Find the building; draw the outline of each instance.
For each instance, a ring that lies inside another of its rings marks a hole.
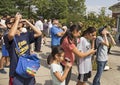
[[[113,16],[116,20],[116,24],[117,32],[117,36],[116,36],[118,40],[118,36],[120,35],[120,2],[119,2],[110,7],[109,8],[112,12],[112,18]]]

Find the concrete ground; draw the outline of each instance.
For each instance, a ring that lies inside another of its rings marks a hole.
[[[112,54],[109,55],[109,61],[108,63],[110,67],[110,70],[108,71],[104,71],[104,72],[101,78],[101,85],[120,85],[120,46],[113,46],[111,50]],[[40,59],[41,59],[41,66],[39,70],[36,75],[36,85],[52,85],[50,71],[50,69],[46,62],[47,56],[50,52],[51,51],[50,44],[50,40],[48,37],[46,46],[42,46],[42,51],[44,52],[40,53],[36,53],[38,54]],[[74,65],[72,69],[72,75],[69,85],[76,85],[78,73],[76,65]],[[8,75],[9,69],[7,68],[4,69],[7,71],[7,74],[1,74],[0,72],[0,85],[8,85],[8,77],[9,79]],[[92,77],[89,80],[87,84],[88,85],[92,85],[92,81],[96,72],[97,71],[93,71],[92,73]]]

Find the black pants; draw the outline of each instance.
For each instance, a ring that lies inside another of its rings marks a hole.
[[[71,67],[65,80],[65,85],[69,85],[69,83],[71,76],[72,71],[72,67]],[[61,64],[63,68],[64,71],[65,67],[65,66]]]
[[[42,49],[41,48],[42,36],[39,36],[39,37],[35,39],[35,51],[39,51],[38,52]]]

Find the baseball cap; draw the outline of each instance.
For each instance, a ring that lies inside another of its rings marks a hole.
[[[107,27],[105,26],[102,27],[98,29],[98,32],[101,36],[102,31]]]

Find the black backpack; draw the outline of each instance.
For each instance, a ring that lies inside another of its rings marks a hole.
[[[97,50],[94,55],[98,56],[97,55],[97,51],[98,53],[99,48],[101,45],[102,44],[96,45],[98,44],[97,41],[98,38],[95,39],[94,49]]]

